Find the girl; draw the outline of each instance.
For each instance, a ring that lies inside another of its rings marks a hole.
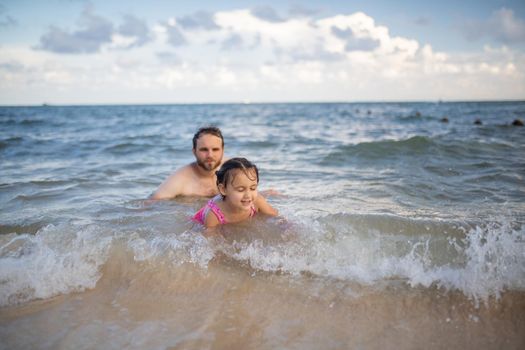
[[[245,158],[232,158],[225,162],[220,169],[216,172],[219,195],[213,198],[193,216],[192,220],[196,222],[200,223],[206,227],[214,227],[220,224],[235,223],[251,218],[258,212],[273,216],[279,215],[278,213],[262,196],[258,196],[257,188],[259,180],[258,171],[257,167]]]

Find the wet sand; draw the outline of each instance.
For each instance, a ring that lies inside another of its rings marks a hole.
[[[390,281],[384,286],[366,287],[309,275],[293,276],[286,274],[262,272],[223,257],[213,260],[205,270],[190,264],[175,266],[159,262],[136,263],[127,253],[119,253],[105,265],[102,277],[94,289],[2,309],[0,313],[0,332],[3,349],[122,349],[328,349],[525,349],[525,292],[504,292],[500,299],[474,302],[458,292],[424,288],[411,288],[401,281]]]

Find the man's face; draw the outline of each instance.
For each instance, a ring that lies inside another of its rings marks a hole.
[[[193,151],[198,165],[205,170],[210,171],[217,169],[220,165],[222,161],[223,156],[223,152],[222,141],[219,137],[209,134],[203,134],[197,139],[196,143],[196,147]]]

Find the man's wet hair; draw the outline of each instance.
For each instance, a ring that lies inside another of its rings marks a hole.
[[[216,173],[217,179],[217,186],[222,183],[225,188],[227,184],[233,182],[234,176],[234,170],[239,170],[243,171],[246,176],[252,180],[256,180],[259,184],[259,174],[257,166],[245,158],[237,157],[239,158],[232,158],[226,161]],[[253,179],[253,171],[255,174],[256,179]]]
[[[224,141],[223,136],[220,129],[217,127],[211,126],[207,126],[209,127],[203,127],[201,128],[194,134],[193,139],[193,149],[196,149],[197,144],[197,140],[203,135],[208,134],[213,135],[220,138],[222,143],[222,148],[224,148]]]

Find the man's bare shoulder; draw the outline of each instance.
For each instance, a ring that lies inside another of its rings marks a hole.
[[[171,174],[168,178],[169,179],[173,178],[175,179],[186,178],[194,176],[195,172],[194,167],[194,163],[190,163],[178,169]]]
[[[178,169],[166,178],[166,179],[159,187],[150,197],[152,199],[171,199],[179,195],[184,195],[184,185],[187,185],[187,182],[194,178],[193,162]]]

